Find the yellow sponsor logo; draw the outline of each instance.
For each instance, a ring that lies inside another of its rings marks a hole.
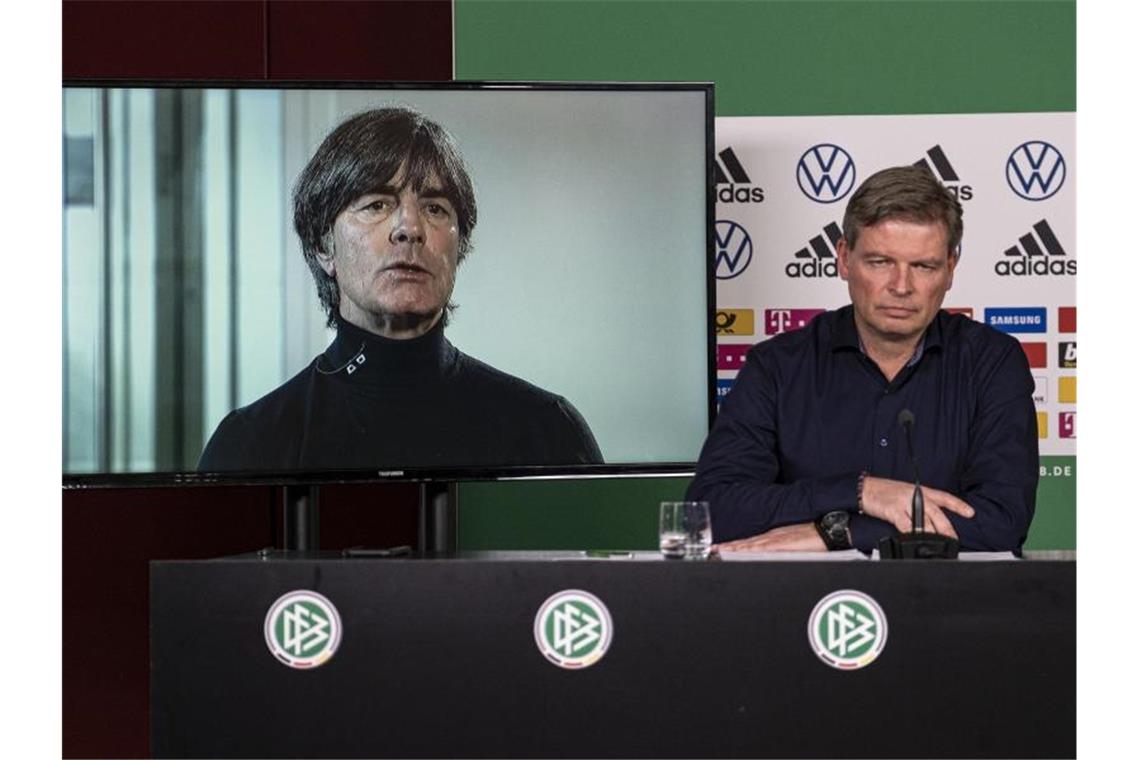
[[[1048,420],[1047,413],[1043,412],[1036,412],[1037,419],[1038,437],[1043,439],[1048,437]]]
[[[1077,399],[1077,377],[1059,377],[1059,387],[1058,400],[1062,403],[1076,403]]]
[[[715,330],[718,335],[755,335],[754,309],[721,309],[716,312],[715,319]]]

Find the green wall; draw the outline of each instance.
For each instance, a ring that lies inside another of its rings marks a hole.
[[[926,1],[800,0],[777,2],[725,1],[455,0],[455,78],[470,80],[650,80],[715,82],[718,116],[1074,111],[1076,107],[1076,5],[1072,0],[1050,2],[977,0]],[[648,548],[654,545],[657,501],[683,494],[687,479],[669,478],[645,480],[464,484],[460,498],[459,538],[460,548]],[[1042,457],[1043,467],[1070,467],[1069,474],[1042,478],[1037,511],[1027,549],[1075,549],[1075,458]]]

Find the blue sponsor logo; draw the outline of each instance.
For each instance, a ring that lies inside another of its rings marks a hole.
[[[821,203],[833,203],[842,199],[853,189],[856,177],[856,167],[851,155],[838,145],[824,143],[813,146],[803,153],[798,162],[796,176],[801,191],[811,200]]]
[[[1006,333],[1045,333],[1047,329],[1047,311],[1045,307],[1024,307],[1020,308],[985,308],[985,321],[987,325]]]
[[[1066,165],[1062,154],[1052,145],[1043,141],[1031,141],[1022,144],[1015,148],[1007,160],[1006,173],[1007,182],[1015,194],[1027,200],[1040,201],[1051,197],[1059,191],[1066,178]]]
[[[717,279],[724,280],[735,278],[747,269],[752,259],[753,249],[751,237],[742,225],[732,221],[716,221],[715,233],[716,245],[715,273]]]
[[[718,409],[725,399],[733,385],[735,378],[721,379],[718,378],[717,383],[717,405]]]

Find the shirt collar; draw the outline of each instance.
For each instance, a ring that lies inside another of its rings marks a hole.
[[[865,354],[854,320],[854,310],[852,305],[848,305],[838,310],[838,317],[831,340],[831,351],[842,349],[853,349]],[[926,351],[933,349],[941,350],[943,343],[943,320],[948,316],[944,311],[939,310],[924,334],[914,354],[906,365],[911,366],[917,363]]]

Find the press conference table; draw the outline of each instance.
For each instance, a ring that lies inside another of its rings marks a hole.
[[[155,756],[368,757],[636,756],[683,757],[1073,757],[1076,751],[1076,561],[665,561],[650,554],[592,559],[574,552],[501,552],[444,558],[344,559],[338,553],[249,555],[206,561],[164,561],[151,563],[151,733]],[[878,659],[859,669],[843,671],[825,664],[809,643],[808,620],[821,598],[846,588],[863,592],[879,603],[888,631]],[[612,643],[598,662],[575,670],[560,668],[540,651],[535,638],[535,613],[552,594],[569,589],[588,591],[604,603],[612,619]],[[294,590],[317,591],[337,607],[344,632],[329,661],[308,670],[291,669],[270,652],[263,629],[267,613],[280,596]]]

